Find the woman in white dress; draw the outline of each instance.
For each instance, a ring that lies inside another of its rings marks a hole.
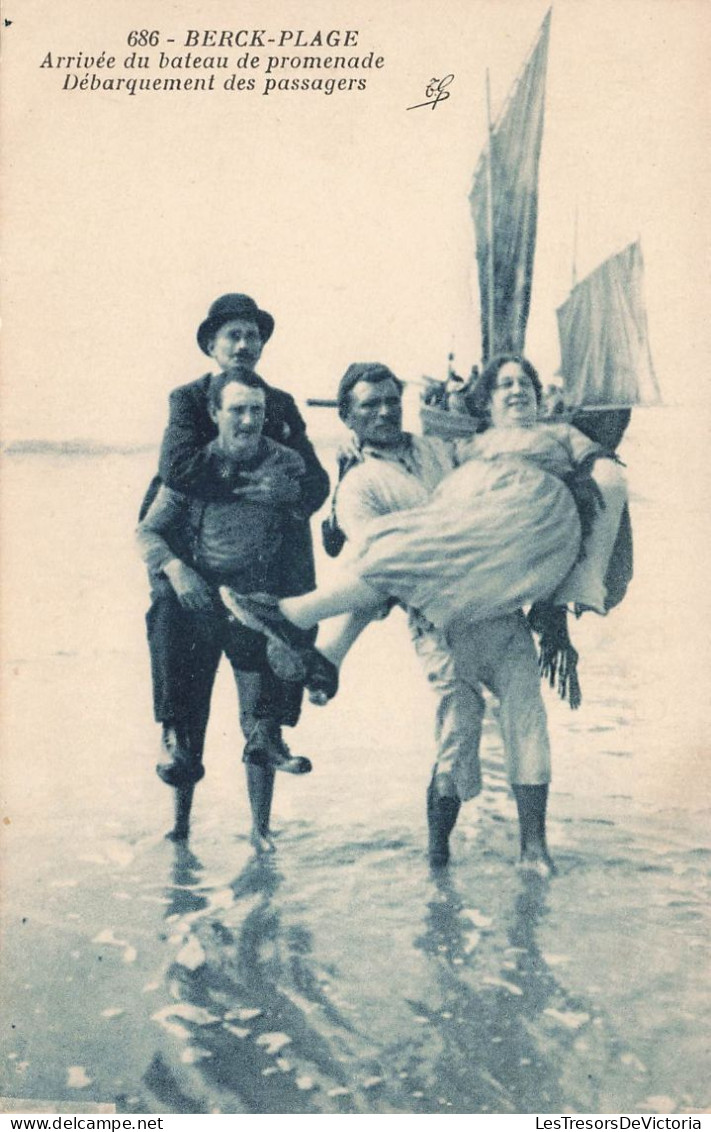
[[[604,580],[626,496],[625,480],[619,467],[600,446],[569,424],[538,421],[542,385],[533,366],[524,357],[508,354],[494,359],[484,371],[475,390],[475,407],[488,424],[460,454],[460,464],[427,499],[374,520],[363,552],[331,583],[303,596],[269,603],[224,592],[223,597],[234,614],[246,624],[278,637],[281,618],[303,629],[340,613],[376,609],[390,596],[419,611],[435,625],[444,629],[459,617],[482,622],[541,600],[606,613]]]

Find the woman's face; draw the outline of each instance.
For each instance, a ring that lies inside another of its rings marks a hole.
[[[533,382],[524,372],[520,363],[511,361],[504,364],[497,375],[495,386],[492,390],[489,409],[492,426],[505,428],[528,427],[536,422],[537,414],[537,400]]]

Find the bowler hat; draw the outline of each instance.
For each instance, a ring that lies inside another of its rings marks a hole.
[[[222,296],[214,301],[209,309],[207,318],[200,324],[197,333],[198,344],[204,353],[209,354],[208,343],[222,325],[229,321],[239,319],[253,322],[257,325],[263,344],[270,338],[274,328],[274,320],[271,314],[259,308],[254,300],[246,294],[231,293]]]

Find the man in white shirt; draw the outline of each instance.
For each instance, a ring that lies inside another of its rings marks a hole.
[[[537,871],[550,871],[552,866],[545,844],[545,814],[550,768],[549,744],[534,643],[522,612],[478,624],[463,622],[450,627],[447,638],[413,609],[407,612],[413,642],[438,700],[435,731],[437,755],[427,794],[430,862],[439,867],[449,860],[449,839],[462,803],[481,791],[479,750],[485,703],[481,687],[486,686],[498,697],[507,771],[517,803],[521,833],[521,862]],[[453,455],[445,441],[406,433],[402,427],[402,385],[388,367],[375,363],[356,363],[348,368],[338,389],[339,415],[356,437],[359,461],[344,474],[337,489],[335,510],[338,524],[355,552],[367,541],[369,523],[380,515],[422,503],[454,465]],[[354,617],[344,628],[343,639],[352,642],[365,625]]]

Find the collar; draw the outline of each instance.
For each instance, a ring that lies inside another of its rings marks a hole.
[[[403,432],[401,443],[396,447],[380,448],[368,444],[360,445],[360,452],[363,457],[371,457],[398,462],[407,457],[412,452],[413,444],[413,436],[408,432]]]
[[[340,456],[338,462],[338,479],[339,483],[350,470],[369,459],[375,459],[396,464],[409,473],[417,472],[417,457],[412,434],[403,431],[402,438],[402,443],[395,448],[379,448],[366,444],[358,446],[355,455],[348,454]]]
[[[205,375],[207,376],[210,388],[212,387],[214,380],[227,371],[218,369],[209,372]],[[271,388],[268,384],[256,371],[252,371],[259,386],[265,390],[265,393],[270,391]]]
[[[401,465],[406,471],[412,471],[417,458],[415,448],[413,435],[408,432],[403,432],[402,441],[397,447],[380,448],[367,444],[360,447],[361,459],[373,458]]]

